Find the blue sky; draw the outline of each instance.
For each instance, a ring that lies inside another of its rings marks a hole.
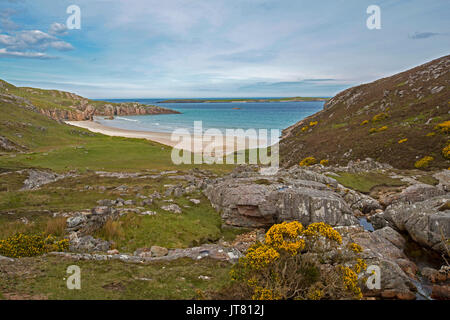
[[[329,0],[313,1],[291,0],[104,0],[0,0],[0,78],[17,85],[71,91],[90,98],[237,97],[332,96],[345,88],[387,76],[450,53],[450,1],[446,0],[383,0]],[[73,3],[81,8],[81,30],[67,30],[65,26],[68,16],[65,9]],[[370,30],[366,27],[367,7],[373,4],[381,7],[381,30]]]

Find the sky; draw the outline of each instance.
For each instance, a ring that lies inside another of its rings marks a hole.
[[[0,0],[0,78],[15,85],[70,91],[89,98],[166,98],[332,96],[349,87],[394,74],[450,53],[450,0],[322,0],[318,1],[288,0],[44,0]],[[369,5],[376,5],[380,7],[381,29],[369,29],[365,23],[371,15],[366,12]],[[80,7],[80,29],[68,29],[66,20],[72,15],[66,11],[71,4]]]

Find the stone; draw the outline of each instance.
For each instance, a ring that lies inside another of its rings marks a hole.
[[[149,198],[150,199],[146,199],[141,202],[142,205],[145,206],[151,206],[153,203],[153,199]]]
[[[23,184],[22,190],[34,190],[38,189],[43,185],[51,183],[66,177],[66,175],[59,175],[55,173],[48,171],[37,170],[31,169],[32,170],[28,170],[28,177],[24,182],[24,186]]]
[[[78,215],[67,219],[66,222],[67,228],[74,228],[81,225],[87,221],[88,220],[86,216],[82,215]]]
[[[178,214],[181,214],[182,212],[181,208],[176,204],[171,204],[167,205],[161,206],[161,209]]]
[[[196,204],[200,204],[201,201],[197,199],[189,199],[190,203],[191,201],[192,203],[198,205]]]
[[[15,260],[15,259],[7,257],[0,255],[0,262],[14,262]]]
[[[124,200],[124,205],[135,205],[135,201],[133,200],[126,200],[125,202]]]
[[[434,299],[441,300],[450,300],[450,285],[434,285],[433,284],[431,297]]]
[[[183,196],[184,192],[183,188],[179,187],[178,187],[174,189],[173,192],[174,197],[179,197]]]
[[[401,202],[393,204],[386,208],[382,216],[385,221],[394,228],[400,231],[405,231],[410,235],[413,240],[421,245],[442,253],[447,252],[441,238],[450,238],[450,209],[445,208],[442,211],[442,205],[448,202],[450,199],[449,195],[442,195],[424,201],[411,204]],[[377,214],[379,219],[381,216]]]
[[[146,211],[139,213],[142,215],[153,216],[157,214],[155,211]]]
[[[437,187],[431,185],[419,183],[420,184],[414,184],[403,189],[401,193],[397,193],[384,198],[383,201],[383,205],[388,206],[393,203],[400,202],[411,203],[420,202],[437,196],[444,195],[445,191]]]
[[[150,249],[153,258],[154,257],[159,257],[166,256],[168,253],[169,252],[167,248],[162,247],[158,246],[152,246]]]
[[[439,181],[437,187],[447,192],[450,192],[450,170],[444,170],[446,169],[434,174],[433,177]]]
[[[119,254],[119,251],[116,249],[112,249],[114,250],[109,250],[108,249],[107,254],[111,255],[115,255]]]
[[[92,209],[92,214],[101,215],[107,214],[111,212],[111,211],[110,207],[106,206],[99,206]]]
[[[78,238],[77,236],[69,241],[69,251],[74,252],[105,252],[109,250],[111,246],[111,242],[100,239],[97,239],[89,235]]]
[[[428,267],[424,267],[421,271],[422,276],[423,276],[429,281],[433,283],[446,282],[444,281],[450,280],[450,267],[446,266],[442,266],[440,270],[438,270]]]
[[[396,231],[387,225],[386,227],[374,231],[373,233],[387,240],[393,244],[393,245],[402,250],[404,250],[406,243],[406,241],[402,235],[401,235]]]

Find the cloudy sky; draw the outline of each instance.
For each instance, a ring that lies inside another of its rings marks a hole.
[[[288,0],[26,0],[0,0],[0,78],[17,85],[71,91],[92,98],[246,97],[331,96],[348,87],[387,76],[450,53],[450,0],[407,0],[322,0],[318,1]],[[374,4],[381,8],[381,30],[370,30],[366,27],[367,7]],[[74,4],[81,8],[81,29],[67,30],[67,7]]]

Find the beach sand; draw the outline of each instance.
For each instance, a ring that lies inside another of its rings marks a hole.
[[[66,121],[67,124],[87,129],[93,132],[99,133],[110,136],[117,136],[131,138],[142,138],[180,149],[196,153],[201,153],[210,150],[214,147],[213,153],[209,153],[213,156],[218,157],[240,150],[246,149],[250,146],[258,146],[258,140],[256,139],[240,137],[233,141],[235,139],[214,139],[210,136],[192,135],[180,135],[179,140],[172,139],[172,133],[155,132],[131,130],[117,128],[106,126],[95,121]],[[259,139],[261,147],[265,146],[266,140]],[[211,141],[215,142],[214,146],[211,145]]]

